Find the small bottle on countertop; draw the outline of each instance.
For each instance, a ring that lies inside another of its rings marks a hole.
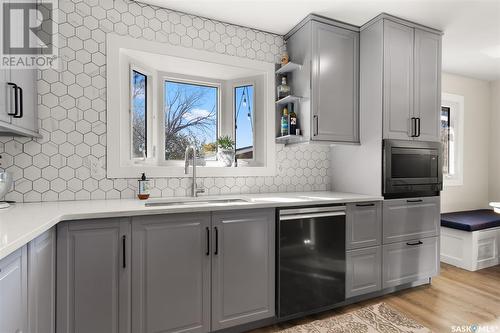
[[[281,136],[285,136],[289,134],[289,124],[288,113],[288,109],[285,107],[282,112],[281,123]]]
[[[142,173],[142,175],[140,179],[138,181],[138,195],[137,195],[140,200],[144,200],[148,199],[150,195],[149,188],[149,181],[146,177],[145,173]]]
[[[282,77],[282,84],[277,87],[277,91],[278,99],[284,98],[285,97],[291,95],[291,90],[289,86],[287,84],[286,77]]]
[[[297,125],[297,116],[294,110],[294,105],[292,102],[290,105],[291,109],[289,115],[289,134],[292,135],[296,135]]]

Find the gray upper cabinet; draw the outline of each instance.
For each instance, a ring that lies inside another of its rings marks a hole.
[[[275,311],[274,272],[275,267],[274,256],[275,233],[274,209],[219,212],[213,213],[212,222],[214,232],[212,246],[213,257],[212,276],[212,330],[217,330],[274,316]]]
[[[359,142],[358,110],[359,44],[359,33],[320,22],[312,22],[312,29],[312,98],[311,102],[312,108],[312,140],[326,141]]]
[[[440,141],[440,122],[441,96],[441,36],[436,34],[419,29],[415,29],[414,68],[415,85],[414,86],[414,116],[420,120],[419,137],[417,139],[427,141]]]
[[[9,135],[35,137],[39,136],[38,131],[38,125],[37,106],[38,102],[37,89],[37,69],[19,68],[21,69],[2,68],[0,71],[0,135]],[[36,15],[30,15],[31,26],[37,26],[36,19]],[[23,33],[23,29],[16,29],[11,33],[18,34],[17,39],[23,37],[18,35]],[[11,0],[4,2],[7,7]]]
[[[435,197],[429,197],[405,199],[384,200],[383,205],[383,243],[385,244],[420,238],[436,236],[439,235],[440,221],[440,196]]]
[[[381,246],[372,247],[347,251],[346,256],[346,298],[357,296],[381,290],[382,284],[381,268],[382,266],[382,250]]]
[[[0,261],[0,332],[5,333],[28,333],[28,319],[27,296],[27,252],[26,245]]]
[[[57,230],[57,315],[56,328],[57,332],[73,333],[82,332],[105,333],[126,333],[131,331],[129,326],[130,318],[130,227],[129,218],[113,219],[88,220],[80,222],[72,221],[59,224]]]
[[[410,119],[413,113],[413,70],[414,52],[413,50],[414,38],[413,28],[384,19],[384,41],[383,86],[383,124],[384,138],[399,139],[407,139],[411,134],[411,124]]]
[[[422,28],[408,22],[401,23],[390,19],[383,19],[383,65],[383,134],[383,138],[394,139],[432,141],[439,141],[439,114],[441,98],[441,36],[438,31]]]
[[[288,51],[291,61],[301,64],[301,68],[288,74],[289,82],[294,95],[301,97],[297,111],[299,126],[306,141],[359,143],[359,28],[313,15],[310,15],[285,36]]]
[[[29,333],[55,333],[55,303],[56,259],[56,235],[55,228],[53,228],[31,241],[28,245],[28,291]]]
[[[210,332],[210,264],[211,252],[209,248],[210,226],[210,213],[196,214],[161,215],[132,218],[132,264],[133,268],[132,279],[132,332],[137,333],[170,332]]]
[[[351,203],[346,205],[347,209],[346,226],[346,249],[353,249],[379,245],[381,244],[382,218],[382,206],[381,202],[361,202],[359,203]]]

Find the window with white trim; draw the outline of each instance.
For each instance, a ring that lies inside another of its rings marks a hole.
[[[198,174],[202,176],[268,176],[275,175],[274,116],[274,64],[196,50],[190,50],[149,41],[133,40],[127,37],[111,35],[108,39],[108,67],[107,176],[111,178],[135,178],[143,172],[152,177],[182,177],[184,173],[184,154],[187,146],[194,146],[197,151],[196,165],[200,167]],[[226,167],[219,153],[227,155],[230,151],[218,149],[216,141],[222,136],[229,136],[234,142],[233,168]]]
[[[445,93],[442,94],[442,104],[440,116],[442,152],[443,160],[443,177],[445,186],[456,186],[463,185],[463,129],[464,107],[464,100],[463,96]]]

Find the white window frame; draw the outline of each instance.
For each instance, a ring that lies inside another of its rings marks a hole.
[[[255,119],[259,121],[260,127],[257,134],[254,125],[254,139],[255,151],[259,154],[258,163],[241,163],[246,165],[232,168],[210,165],[198,168],[199,177],[271,176],[276,175],[276,153],[274,133],[275,120],[274,113],[274,76],[275,64],[271,63],[171,45],[112,34],[107,35],[107,161],[107,178],[138,178],[143,171],[150,177],[186,177],[182,161],[172,161],[175,163],[159,163],[160,159],[164,160],[164,156],[161,152],[162,146],[156,147],[154,143],[165,143],[158,136],[162,135],[158,127],[163,123],[163,107],[163,72],[153,70],[130,57],[127,51],[144,52],[171,58],[193,60],[219,66],[221,65],[244,69],[258,74],[259,80],[254,85],[254,98],[258,98],[255,91],[259,89],[259,112],[254,102]],[[148,83],[149,88],[162,89],[161,94],[157,93],[162,98],[150,98],[152,115],[148,118],[159,125],[149,127],[153,133],[148,134],[149,142],[153,145],[146,161],[141,159],[131,160],[131,151],[130,112],[123,112],[126,107],[130,110],[130,80],[124,78],[124,74],[129,79],[131,64],[139,67],[144,71],[151,72],[153,77]],[[234,135],[234,107],[224,108],[220,105],[228,99],[227,92],[231,88],[228,79],[219,91],[220,104],[218,112],[230,112],[233,124],[230,128],[222,123],[220,114],[218,121],[218,136],[226,134]],[[255,143],[258,138],[260,146]]]
[[[223,94],[223,85],[222,81],[214,80],[209,80],[202,78],[170,73],[159,72],[160,80],[159,90],[161,90],[159,96],[161,99],[161,108],[159,111],[157,127],[159,134],[159,145],[160,149],[158,155],[158,164],[166,166],[183,166],[185,161],[175,160],[165,160],[164,156],[165,146],[165,135],[163,130],[164,118],[165,103],[164,88],[165,81],[175,82],[218,88],[217,105],[217,116],[216,139],[221,133],[221,120],[223,116],[221,112],[222,108]],[[207,166],[217,167],[218,163],[215,161],[207,161]]]
[[[442,99],[441,106],[450,108],[450,127],[454,140],[454,147],[449,147],[453,149],[454,166],[455,174],[453,175],[443,175],[443,182],[445,187],[452,186],[463,186],[463,175],[464,171],[463,167],[464,135],[464,96],[447,93],[442,93]]]
[[[231,87],[232,111],[233,137],[236,138],[236,104],[235,106],[236,95],[235,94],[236,88],[248,86],[253,86],[253,96],[252,100],[253,110],[252,126],[253,150],[253,154],[251,159],[238,159],[238,162],[247,163],[245,164],[252,165],[256,163],[256,135],[257,117],[259,105],[256,103],[258,91],[258,87],[257,80],[244,80],[240,81],[234,81]]]

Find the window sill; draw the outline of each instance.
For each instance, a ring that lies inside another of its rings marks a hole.
[[[131,166],[111,167],[107,167],[107,178],[128,178],[133,179],[138,178],[143,171],[150,178],[176,178],[191,177],[192,171],[190,166],[189,175],[184,174],[184,167],[178,166],[163,166],[147,164],[136,164]],[[251,176],[276,176],[276,170],[275,166],[249,167],[223,167],[197,166],[197,177],[228,177]]]

